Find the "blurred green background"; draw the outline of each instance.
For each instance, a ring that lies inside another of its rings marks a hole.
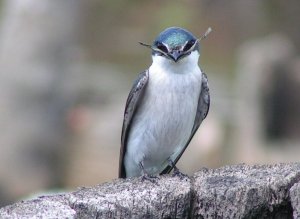
[[[208,76],[211,90],[211,108],[208,116],[202,125],[179,163],[179,168],[184,172],[191,174],[203,166],[211,168],[237,163],[267,163],[300,161],[300,60],[299,56],[300,46],[300,2],[296,0],[286,1],[282,0],[220,1],[213,0],[191,1],[185,0],[179,1],[93,0],[1,0],[0,35],[0,207],[32,194],[54,189],[74,189],[80,186],[90,186],[117,178],[121,127],[125,102],[132,83],[137,74],[150,66],[151,62],[150,51],[140,46],[137,42],[151,43],[158,34],[167,27],[176,26],[184,27],[199,37],[211,26],[213,31],[206,40],[201,41],[201,55],[199,63]]]

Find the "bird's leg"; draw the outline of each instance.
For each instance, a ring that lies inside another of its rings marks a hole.
[[[173,172],[172,176],[174,177],[177,176],[181,179],[186,178],[184,177],[188,177],[189,176],[181,172],[180,171],[176,166],[175,164],[171,159],[170,157],[168,160],[173,169],[174,169]]]
[[[142,181],[148,180],[149,181],[153,183],[158,185],[158,182],[157,184],[156,179],[158,179],[158,177],[153,175],[148,174],[145,169],[144,166],[143,162],[141,161],[139,164],[142,171]]]

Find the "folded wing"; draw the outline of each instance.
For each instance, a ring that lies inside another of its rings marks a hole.
[[[128,135],[134,115],[134,113],[137,109],[139,106],[140,101],[144,93],[146,86],[148,82],[149,76],[148,70],[146,70],[139,75],[137,79],[134,83],[127,99],[124,115],[122,131],[121,140],[120,158],[119,161],[119,178],[126,178],[126,173],[124,163],[124,156],[126,152],[127,146],[127,141]]]

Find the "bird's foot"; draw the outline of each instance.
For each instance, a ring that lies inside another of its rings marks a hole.
[[[172,159],[171,158],[167,159],[169,160],[169,164],[172,168],[173,166],[173,172],[172,177],[175,177],[176,176],[180,178],[181,180],[189,176],[185,174],[179,171],[179,170],[176,166]]]
[[[145,180],[149,181],[154,184],[158,185],[157,179],[158,181],[159,177],[158,176],[152,175],[146,173],[144,174],[143,174],[141,178],[142,182],[146,181]]]
[[[179,177],[182,181],[183,179],[188,177],[188,175],[181,172],[179,170],[176,166],[174,166],[174,170],[172,176],[173,177]]]
[[[142,176],[141,178],[143,183],[145,180],[146,180],[151,182],[157,185],[158,185],[157,181],[158,177],[154,175],[148,174],[144,167],[144,166],[143,162],[140,162],[140,167],[142,171]]]

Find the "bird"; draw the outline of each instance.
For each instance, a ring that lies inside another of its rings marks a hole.
[[[160,32],[151,45],[139,43],[151,49],[152,53],[152,63],[150,67],[138,75],[128,96],[125,107],[121,138],[121,144],[119,164],[119,178],[124,178],[144,176],[154,176],[160,174],[168,174],[174,167],[174,171],[179,172],[175,166],[189,144],[200,125],[207,115],[210,107],[210,96],[207,76],[199,67],[198,62],[200,55],[200,40],[206,37],[211,30],[211,28],[199,39],[186,29],[179,27],[170,27]]]

